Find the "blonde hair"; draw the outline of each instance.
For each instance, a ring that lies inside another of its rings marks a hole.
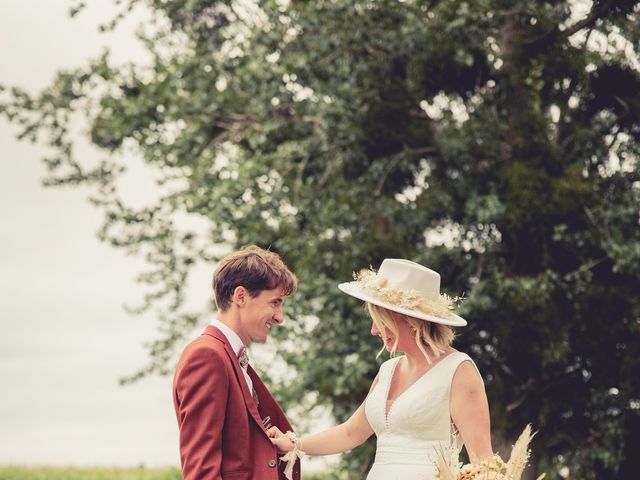
[[[427,349],[439,356],[445,352],[448,347],[452,344],[454,337],[454,333],[451,327],[446,325],[418,319],[413,317],[389,310],[371,303],[367,303],[367,309],[376,327],[383,333],[388,329],[393,333],[395,340],[391,350],[391,356],[395,355],[398,344],[398,331],[397,321],[403,321],[407,322],[415,333],[415,341],[418,347],[430,364],[432,360],[427,352]],[[378,353],[376,359],[385,349],[384,344],[382,348]]]

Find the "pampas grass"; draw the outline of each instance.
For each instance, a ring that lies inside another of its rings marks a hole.
[[[511,455],[507,466],[505,475],[507,479],[519,480],[530,456],[530,451],[528,447],[530,442],[533,437],[531,430],[531,425],[527,425],[512,448]]]
[[[477,464],[469,464],[462,466],[453,458],[449,449],[440,449],[437,464],[439,480],[520,480],[530,455],[529,445],[533,436],[531,425],[527,425],[513,446],[509,460],[506,464],[498,454]],[[542,474],[536,480],[542,480],[546,474]]]
[[[437,464],[436,464],[439,474],[440,480],[456,480],[456,473],[460,468],[462,464],[458,462],[458,451],[456,447],[456,442],[452,441],[448,448],[439,447]]]

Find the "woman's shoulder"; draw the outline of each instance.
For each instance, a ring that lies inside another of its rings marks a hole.
[[[470,380],[476,380],[479,378],[482,383],[482,377],[476,364],[472,358],[466,353],[454,349],[452,356],[452,364],[454,377],[463,378]]]
[[[438,369],[438,373],[437,375],[443,378],[445,382],[450,382],[453,377],[459,375],[461,371],[465,372],[469,370],[472,371],[479,373],[474,361],[468,354],[451,347],[445,351],[444,358],[439,359],[434,367]]]
[[[448,361],[458,364],[465,361],[469,361],[474,363],[472,358],[466,353],[462,351],[456,349],[452,347],[448,347],[450,348],[445,352],[445,357],[442,361]]]

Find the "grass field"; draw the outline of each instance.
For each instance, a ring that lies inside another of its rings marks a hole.
[[[0,480],[182,480],[180,469],[174,468],[151,469],[143,468],[129,468],[125,469],[117,468],[75,468],[41,467],[3,466],[0,469]]]
[[[0,480],[182,480],[181,471],[177,468],[152,469],[142,468],[130,468],[126,469],[116,468],[76,468],[42,467],[0,466]],[[328,480],[336,477],[320,474],[303,475],[303,480]]]

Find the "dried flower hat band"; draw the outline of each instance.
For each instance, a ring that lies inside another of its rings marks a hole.
[[[384,259],[377,273],[371,269],[364,269],[354,274],[355,281],[343,283],[337,287],[343,292],[369,303],[419,319],[454,326],[465,326],[467,322],[453,312],[454,307],[462,298],[453,297],[440,293],[440,275],[436,272],[414,262],[401,259]]]
[[[396,288],[388,286],[389,282],[387,278],[377,275],[375,271],[371,269],[363,269],[358,272],[354,273],[354,279],[361,284],[364,291],[384,301],[406,309],[417,309],[424,313],[444,318],[451,318],[455,317],[453,311],[457,303],[461,301],[462,297],[451,297],[446,294],[442,293],[433,299],[429,299],[418,292],[414,290],[407,291],[397,287]]]

